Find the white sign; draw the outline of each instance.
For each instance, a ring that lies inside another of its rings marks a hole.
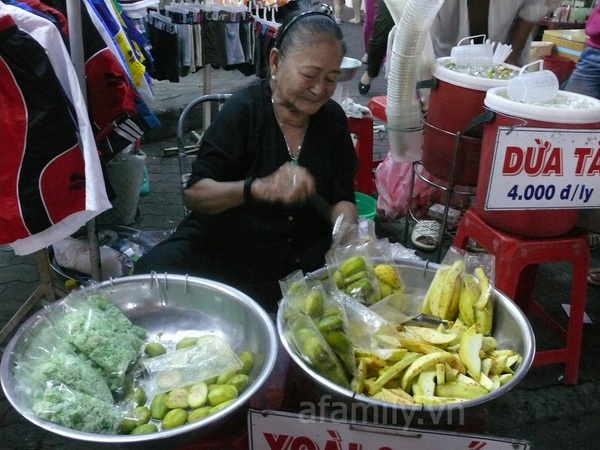
[[[516,127],[499,127],[497,136],[486,198],[485,210],[556,209],[583,209],[600,207],[600,130],[559,129]]]
[[[333,421],[318,417],[312,420],[289,413],[274,411],[259,411],[250,409],[249,414],[249,448],[255,450],[437,450],[442,448],[449,450],[459,449],[482,450],[529,450],[529,444],[525,442],[487,436],[462,434],[431,430],[422,430],[375,425],[363,423],[349,423]]]

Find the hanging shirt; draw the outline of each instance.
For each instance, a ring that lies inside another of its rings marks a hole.
[[[88,221],[111,206],[108,200],[94,139],[75,71],[57,28],[47,20],[15,7],[0,4],[0,139],[1,143],[0,165],[3,169],[0,179],[0,244],[9,244],[18,255],[29,254],[48,246],[74,233]]]

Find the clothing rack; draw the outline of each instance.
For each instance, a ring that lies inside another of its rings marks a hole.
[[[55,286],[52,276],[48,250],[45,248],[34,252],[40,276],[40,284],[0,331],[0,345],[26,316],[31,309],[44,297],[48,302],[53,302],[67,293]],[[95,218],[86,223],[87,234],[90,246],[91,274],[93,280],[101,280],[101,265],[99,245],[96,230]],[[70,43],[71,57],[84,98],[86,95],[85,84],[84,61],[83,43],[81,39],[72,39]],[[76,0],[66,0],[69,28],[72,36],[82,36],[80,1]]]

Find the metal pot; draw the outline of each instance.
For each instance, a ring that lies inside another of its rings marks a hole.
[[[488,402],[506,393],[521,381],[531,366],[535,351],[535,336],[527,318],[514,302],[499,291],[494,290],[494,328],[492,334],[498,342],[498,348],[511,349],[522,355],[522,360],[512,379],[500,388],[476,399],[444,405],[428,406],[415,406],[394,404],[377,400],[341,387],[316,372],[295,350],[293,346],[287,339],[284,327],[283,312],[279,310],[277,318],[277,326],[280,339],[284,347],[293,360],[314,383],[321,392],[331,396],[329,404],[335,406],[337,401],[349,405],[344,410],[352,415],[347,418],[353,421],[364,421],[386,424],[401,424],[409,426],[422,425],[456,424],[463,421],[467,415],[479,409]],[[419,260],[404,260],[396,264],[405,285],[411,290],[424,292],[428,288],[439,265]],[[318,280],[328,276],[325,268],[311,274]]]
[[[218,429],[224,422],[245,409],[245,405],[267,380],[275,364],[278,348],[275,327],[269,315],[251,298],[237,290],[221,283],[199,278],[167,274],[163,276],[143,275],[121,278],[101,283],[98,288],[136,324],[144,328],[151,334],[161,333],[163,339],[175,339],[183,333],[197,331],[211,331],[226,340],[234,351],[251,350],[255,355],[255,363],[250,375],[251,383],[232,404],[222,410],[199,421],[173,429],[145,435],[105,435],[76,431],[41,419],[33,414],[30,407],[31,399],[23,397],[22,390],[18,389],[19,380],[14,377],[13,369],[19,357],[28,351],[28,336],[47,325],[60,301],[56,302],[32,316],[22,325],[6,348],[0,364],[0,378],[5,395],[16,410],[34,424],[51,432],[70,438],[94,443],[94,449],[101,446],[149,448],[179,445],[204,436]]]

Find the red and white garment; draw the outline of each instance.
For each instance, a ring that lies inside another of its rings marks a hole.
[[[84,99],[69,55],[57,28],[49,21],[19,8],[0,3],[0,121],[0,225],[0,244],[9,244],[17,255],[29,254],[55,243],[74,233],[91,219],[111,206],[107,196],[99,158]]]

